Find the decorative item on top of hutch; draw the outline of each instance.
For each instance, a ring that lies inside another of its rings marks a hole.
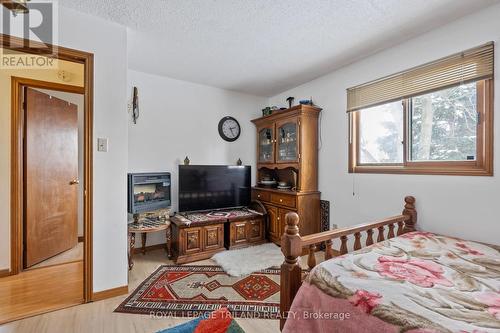
[[[320,231],[320,193],[318,189],[318,118],[322,109],[312,105],[301,104],[271,115],[252,120],[257,130],[257,185],[252,190],[252,198],[263,203],[268,213],[268,228],[270,240],[278,244],[284,231],[286,212],[295,212],[299,213],[301,224],[300,229],[302,235],[312,234]]]

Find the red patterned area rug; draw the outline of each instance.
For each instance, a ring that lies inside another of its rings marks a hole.
[[[280,288],[279,284],[280,274],[280,269],[267,269],[242,277],[232,277],[225,273],[220,266],[190,266],[162,265],[136,289],[114,312],[118,312],[159,316],[186,317],[196,317],[216,310],[225,306],[231,313],[233,317],[272,319],[278,318]]]

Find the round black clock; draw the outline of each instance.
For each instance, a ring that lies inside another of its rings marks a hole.
[[[225,141],[232,142],[238,139],[240,135],[241,131],[241,130],[240,126],[238,122],[235,118],[228,116],[222,118],[219,122],[218,126],[218,130],[220,135]]]

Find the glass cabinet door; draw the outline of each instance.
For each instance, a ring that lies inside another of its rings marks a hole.
[[[297,121],[293,120],[277,124],[277,162],[289,162],[287,163],[298,161],[299,148],[298,145],[298,126]]]
[[[259,163],[274,163],[274,137],[273,128],[262,128],[259,132],[258,140],[259,140],[258,144],[259,156]]]

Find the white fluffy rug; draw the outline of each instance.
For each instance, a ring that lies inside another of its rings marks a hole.
[[[232,276],[241,276],[250,274],[257,271],[275,266],[281,266],[284,260],[284,257],[279,247],[273,243],[268,243],[256,246],[251,246],[246,248],[234,250],[225,251],[215,254],[212,258],[217,264],[223,268],[226,273]]]

